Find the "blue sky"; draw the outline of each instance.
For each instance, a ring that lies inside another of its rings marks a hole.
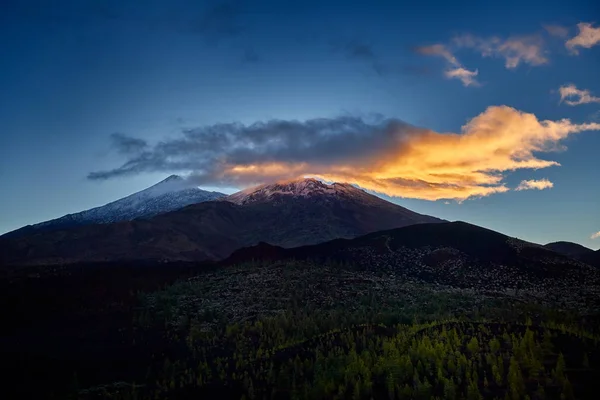
[[[407,7],[399,2],[343,1],[238,1],[229,3],[175,0],[139,2],[131,0],[61,1],[9,1],[0,16],[0,211],[0,233],[106,203],[149,186],[173,173],[194,174],[204,188],[230,192],[254,179],[234,174],[235,166],[273,162],[289,167],[290,162],[311,164],[304,172],[341,176],[342,166],[357,165],[364,170],[374,160],[409,160],[414,149],[455,153],[441,160],[459,175],[460,186],[475,174],[473,167],[465,171],[463,166],[477,155],[462,155],[459,139],[446,151],[438,134],[461,133],[461,127],[477,116],[500,118],[498,130],[508,129],[501,123],[514,117],[509,137],[537,142],[531,138],[545,135],[544,152],[533,151],[536,160],[556,161],[560,166],[500,170],[502,190],[465,199],[431,193],[431,186],[417,186],[406,164],[394,174],[393,201],[414,210],[452,220],[463,220],[536,242],[567,240],[598,248],[600,239],[591,240],[592,233],[600,231],[599,187],[596,178],[599,165],[600,132],[581,124],[600,123],[600,43],[577,40],[581,28],[595,34],[600,15],[596,1],[443,2],[420,1]],[[273,153],[244,149],[245,164],[229,149],[188,147],[182,169],[144,162],[114,145],[113,133],[143,140],[154,161],[162,150],[156,143],[179,144],[185,130],[203,135],[215,124],[239,123],[237,127],[221,127],[240,143],[253,134],[251,124],[272,121],[298,121],[294,131],[260,133],[266,135],[314,135],[305,122],[320,119],[316,129],[331,129],[341,117],[372,121],[375,115],[407,124],[400,135],[410,145],[391,155],[383,146],[376,123],[366,123],[359,134],[374,135],[368,146],[344,145],[342,151],[318,147],[332,144],[326,140],[309,143],[310,154],[298,148],[298,141],[283,137],[286,147]],[[582,130],[554,140],[543,122],[528,134],[518,131],[524,112],[539,121],[572,120],[565,131]],[[522,181],[552,181],[553,188],[514,191]],[[522,154],[520,139],[514,148],[486,149],[493,154]],[[486,135],[477,125],[471,150]],[[561,101],[560,87],[579,90]],[[114,171],[103,179],[89,179],[89,173]],[[226,157],[229,164],[197,171]],[[469,185],[467,189],[476,193],[490,184]],[[373,172],[366,172],[356,179],[376,179]],[[421,127],[436,134],[427,140]],[[129,161],[136,168],[126,171],[121,167]],[[489,106],[508,106],[510,110],[493,109]],[[431,161],[421,168],[433,168]]]

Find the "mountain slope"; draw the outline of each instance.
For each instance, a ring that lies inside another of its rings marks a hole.
[[[10,240],[0,240],[1,255],[5,264],[43,264],[132,259],[201,260],[225,258],[238,248],[264,242],[285,247],[292,247],[319,243],[336,238],[353,238],[367,233],[421,223],[443,222],[436,218],[418,214],[346,184],[327,185],[316,180],[298,180],[284,183],[289,190],[282,192],[280,184],[262,186],[218,200],[196,204],[146,220],[137,220],[111,224],[95,225],[63,230]]]
[[[29,225],[3,235],[12,238],[43,232],[93,224],[107,224],[122,221],[128,221],[138,218],[148,218],[160,214],[180,209],[188,205],[220,198],[226,195],[221,193],[205,191],[195,187],[190,187],[183,178],[173,175],[148,188],[105,205],[33,225]]]
[[[539,296],[560,301],[580,301],[584,303],[592,297],[600,300],[600,269],[591,266],[550,250],[543,246],[509,237],[500,233],[462,222],[414,225],[392,230],[377,232],[349,240],[339,239],[315,245],[288,249],[278,248],[264,243],[251,247],[238,250],[222,263],[229,264],[253,260],[312,260],[353,265],[403,280],[419,280],[437,284],[456,286],[464,288],[481,287],[491,290],[527,290],[530,296]]]
[[[558,253],[563,254],[572,258],[576,259],[581,260],[594,253],[594,250],[590,249],[577,243],[562,241],[557,242],[549,243],[543,246]]]
[[[587,263],[596,267],[600,268],[600,250],[596,250],[598,251],[593,251],[592,253],[588,253],[582,256],[581,260]]]

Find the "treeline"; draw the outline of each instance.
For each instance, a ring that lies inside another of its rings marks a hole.
[[[426,399],[541,399],[552,398],[563,399],[586,398],[591,374],[598,379],[598,337],[560,324],[541,325],[460,321],[456,320],[390,327],[368,325],[330,331],[303,342],[293,343],[285,337],[285,319],[274,318],[265,320],[227,326],[223,336],[218,337],[192,325],[186,336],[172,335],[171,340],[185,343],[185,349],[179,348],[179,357],[157,359],[143,386],[122,386],[118,391],[102,390],[80,392],[84,398],[118,398],[122,399],[163,398],[189,398],[222,392],[243,399],[372,399],[398,399],[403,398]],[[312,331],[319,321],[307,319],[293,321],[299,330]]]

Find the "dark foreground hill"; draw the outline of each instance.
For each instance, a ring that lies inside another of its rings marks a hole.
[[[587,258],[595,252],[591,249],[576,243],[563,241],[549,243],[543,246],[558,253],[563,254],[570,257],[575,259],[582,260]]]
[[[389,273],[395,279],[417,279],[432,283],[479,289],[527,291],[533,296],[552,298],[585,303],[589,299],[600,299],[600,270],[594,267],[550,250],[542,246],[506,236],[500,233],[463,222],[420,224],[392,230],[377,232],[349,240],[339,239],[320,244],[289,249],[280,248],[264,243],[234,252],[226,263],[237,263],[254,260],[315,260],[355,266],[365,269]]]
[[[589,253],[582,257],[583,261],[589,264],[597,267],[600,268],[600,250],[598,250],[592,253]]]
[[[0,238],[0,265],[42,265],[87,262],[102,262],[120,260],[151,260],[190,261],[215,260],[225,258],[238,248],[254,245],[261,241],[285,247],[292,247],[319,243],[336,238],[352,238],[372,232],[422,223],[442,222],[436,218],[419,214],[365,192],[348,184],[327,185],[312,178],[270,185],[265,185],[230,196],[221,201],[210,201],[192,205],[176,211],[156,216],[151,219],[92,225],[16,238]]]

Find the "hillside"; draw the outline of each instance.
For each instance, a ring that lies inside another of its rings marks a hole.
[[[600,299],[600,270],[591,266],[550,250],[542,246],[506,236],[500,233],[462,222],[414,225],[392,230],[377,232],[350,240],[341,239],[315,245],[288,249],[276,248],[263,243],[258,246],[238,250],[230,257],[230,263],[239,263],[247,261],[310,260],[348,265],[388,274],[395,279],[420,280],[435,284],[449,285],[464,288],[476,288],[490,290],[520,290],[530,295],[567,303],[571,302],[583,304],[590,299]]]
[[[261,241],[285,247],[292,247],[314,244],[337,238],[352,238],[372,232],[415,224],[442,221],[436,218],[416,213],[367,193],[350,185],[342,184],[327,185],[315,180],[300,180],[286,183],[288,191],[281,191],[280,184],[263,186],[218,200],[191,205],[182,209],[143,220],[137,220],[106,224],[99,224],[32,235],[13,239],[0,237],[1,263],[14,265],[37,264],[51,264],[121,260],[185,260],[189,261],[216,260],[228,257],[235,249],[256,244]],[[258,194],[266,192],[270,194],[259,199]]]
[[[580,260],[582,260],[595,252],[591,249],[576,243],[563,241],[558,241],[560,242],[555,242],[544,245],[547,248],[561,254]]]

